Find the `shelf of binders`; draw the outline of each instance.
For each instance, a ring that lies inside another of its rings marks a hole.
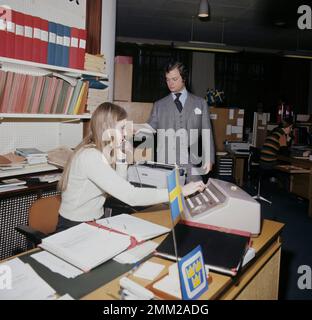
[[[86,120],[91,118],[91,114],[80,114],[76,115],[60,114],[35,114],[15,113],[0,113],[0,123],[2,119],[45,119],[66,120],[81,120],[86,119]]]
[[[42,75],[47,74],[47,70],[50,71],[54,71],[63,73],[69,76],[77,76],[86,75],[98,77],[102,79],[108,80],[107,74],[91,71],[85,70],[75,69],[64,67],[39,63],[30,61],[13,59],[13,58],[0,57],[0,64],[2,69],[8,70],[12,70],[15,72],[18,70],[19,66],[24,69],[26,67],[36,69],[38,73],[41,70]]]

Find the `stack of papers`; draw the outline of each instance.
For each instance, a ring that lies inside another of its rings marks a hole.
[[[106,60],[104,56],[104,55],[97,54],[99,55],[94,55],[86,53],[85,55],[85,59],[84,66],[85,70],[104,73],[106,72]]]
[[[152,261],[147,261],[141,265],[138,269],[139,270],[135,271],[133,275],[136,277],[137,277],[148,280],[154,280],[160,273],[165,267],[164,265],[158,263],[150,262]]]
[[[53,272],[58,273],[67,278],[74,278],[77,276],[82,274],[83,272],[79,269],[59,258],[45,251],[41,251],[41,252],[31,255],[31,257],[49,269]]]
[[[114,260],[119,263],[124,264],[131,264],[136,263],[144,258],[153,252],[154,252],[158,245],[156,242],[151,241],[147,241],[143,243],[136,246],[135,247],[123,252],[115,257]]]
[[[7,170],[14,169],[23,168],[26,163],[26,158],[21,156],[15,155],[12,151],[11,153],[0,155],[0,170]]]
[[[98,220],[97,219],[97,223],[106,227],[129,235],[135,238],[138,242],[154,238],[170,231],[170,229],[154,223],[138,218],[128,214],[122,214],[111,217]]]
[[[0,181],[0,192],[3,192],[15,190],[26,188],[28,187],[26,185],[25,187],[26,181],[21,180],[14,178],[11,179],[7,179],[3,180]]]
[[[131,240],[129,236],[107,230],[91,225],[82,222],[81,224],[43,239],[40,247],[82,270],[86,272],[107,261],[128,248],[131,244]]]
[[[4,284],[4,288],[1,287],[0,294],[0,300],[40,300],[53,299],[55,294],[55,290],[51,287],[41,278],[37,274],[29,265],[24,263],[17,258],[15,258],[7,262],[0,264],[1,272],[1,280]],[[4,276],[6,278],[4,281]]]
[[[55,174],[39,175],[29,177],[32,179],[37,179],[41,182],[45,182],[50,183],[54,182],[59,181],[62,175],[61,173],[57,173]]]
[[[177,263],[175,263],[169,267],[169,271],[168,275],[164,277],[155,283],[153,285],[153,289],[154,288],[176,298],[182,299],[182,295],[181,293],[179,275],[178,270]]]
[[[26,158],[29,165],[30,164],[36,164],[47,163],[47,160],[48,154],[36,148],[17,148],[16,150],[16,154]]]

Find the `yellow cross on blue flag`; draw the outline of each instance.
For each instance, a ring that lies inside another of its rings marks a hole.
[[[167,176],[167,184],[169,196],[169,201],[170,205],[171,215],[173,222],[180,215],[183,210],[184,204],[184,199],[182,194],[182,190],[179,181],[179,171],[176,167],[176,169],[173,169],[171,173]]]
[[[204,292],[208,290],[208,283],[205,268],[203,256],[200,244],[197,247],[190,252],[179,261],[178,262],[178,266],[180,279],[182,298],[184,300],[194,300],[200,297]]]

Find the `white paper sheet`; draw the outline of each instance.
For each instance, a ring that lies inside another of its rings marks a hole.
[[[97,224],[98,223],[107,227],[127,234],[136,238],[137,241],[147,240],[153,238],[170,231],[170,229],[157,224],[153,223],[147,221],[133,216],[128,214],[121,214],[113,217],[97,220]]]
[[[34,259],[51,270],[53,272],[54,272],[58,273],[67,278],[74,278],[84,272],[79,269],[59,258],[45,251],[41,251],[43,252],[36,253],[30,256]]]
[[[28,264],[25,264],[17,258],[1,264],[0,266],[4,265],[10,267],[12,279],[11,284],[11,289],[6,288],[0,289],[0,300],[40,300],[53,299],[56,291],[41,278],[37,274]]]
[[[119,263],[126,264],[132,264],[137,262],[141,260],[153,252],[157,248],[158,244],[158,243],[151,241],[145,241],[145,242],[136,246],[135,247],[123,252],[115,257],[116,258],[112,259]]]
[[[161,264],[156,263],[149,261],[144,262],[139,268],[133,275],[136,277],[137,277],[149,280],[154,280],[160,273],[164,268],[165,266]]]

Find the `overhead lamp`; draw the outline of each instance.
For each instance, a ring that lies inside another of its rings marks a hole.
[[[312,53],[311,51],[310,55],[306,54],[296,53],[284,53],[283,56],[286,57],[290,58],[305,59],[312,60]]]
[[[198,13],[198,17],[203,18],[205,18],[209,16],[209,9],[208,0],[200,0],[199,8]]]
[[[227,46],[224,44],[218,44],[208,43],[196,41],[191,41],[186,43],[182,42],[177,42],[173,44],[174,48],[179,49],[197,51],[211,52],[230,53],[238,53],[240,50],[238,48]]]

